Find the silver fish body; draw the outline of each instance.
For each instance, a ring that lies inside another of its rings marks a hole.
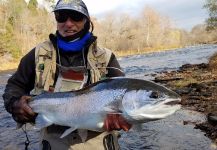
[[[180,108],[180,99],[179,95],[163,86],[157,84],[153,82],[138,79],[126,78],[118,77],[120,78],[113,78],[100,81],[93,84],[81,90],[70,92],[44,93],[33,98],[33,101],[30,102],[30,106],[34,112],[38,113],[36,120],[36,125],[40,128],[46,127],[53,124],[72,127],[61,136],[63,137],[77,129],[85,129],[95,131],[103,131],[103,123],[105,118],[107,114],[120,114],[130,123],[134,125],[135,124],[161,119],[166,117],[172,114]]]

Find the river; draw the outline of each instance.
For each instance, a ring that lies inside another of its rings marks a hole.
[[[188,124],[184,126],[183,121],[202,122],[205,120],[205,115],[193,111],[182,109],[173,115],[161,120],[147,123],[143,124],[142,131],[132,130],[127,133],[121,132],[120,145],[122,150],[143,150],[147,149],[156,150],[212,150],[217,149],[210,139],[203,135],[205,134],[198,129],[194,129],[194,125]],[[177,70],[181,65],[186,64],[192,64],[207,63],[209,58],[213,53],[217,52],[217,45],[205,45],[199,46],[185,48],[162,52],[158,52],[147,54],[131,56],[119,58],[119,61],[122,67],[125,72],[127,77],[137,78],[150,80],[153,79],[152,74],[156,74],[163,71],[168,71]],[[9,114],[4,110],[2,96],[7,80],[11,76],[11,72],[0,73],[0,121],[0,150],[23,150],[25,146],[24,143],[26,139],[24,134],[22,130],[16,130],[16,125]],[[39,131],[32,129],[27,132],[31,143],[30,144],[29,149],[34,150],[38,150],[38,137]]]

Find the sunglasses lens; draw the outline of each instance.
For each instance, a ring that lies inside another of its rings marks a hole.
[[[73,13],[70,13],[69,15],[72,20],[77,21],[82,21],[84,19],[84,15],[80,13],[75,13],[77,12]]]
[[[62,23],[67,21],[68,17],[66,14],[59,12],[55,12],[55,18],[57,22]]]
[[[78,12],[72,11],[58,11],[56,12],[55,13],[55,17],[57,22],[62,23],[66,22],[68,18],[72,19],[74,21],[79,22],[77,21],[81,21],[83,20],[85,16],[82,14]]]

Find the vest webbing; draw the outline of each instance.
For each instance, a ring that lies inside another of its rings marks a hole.
[[[32,89],[32,94],[37,95],[41,93],[43,91],[49,91],[49,88],[54,86],[54,83],[56,71],[56,58],[57,56],[55,48],[54,48],[52,43],[48,40],[38,45],[35,49],[35,62],[36,66],[35,71],[36,69],[35,86],[33,90]],[[105,77],[107,73],[107,69],[106,68],[108,64],[111,57],[112,52],[108,49],[102,48],[97,47],[97,43],[95,42],[90,45],[90,46],[88,50],[87,58],[88,64],[87,62],[87,67],[90,71],[90,79],[91,83],[92,83],[96,82]]]

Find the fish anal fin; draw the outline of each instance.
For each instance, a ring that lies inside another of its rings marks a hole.
[[[80,136],[83,143],[86,141],[88,134],[87,130],[83,129],[78,129],[78,135]]]
[[[77,127],[72,127],[68,129],[64,131],[64,132],[60,137],[60,138],[64,138],[65,136],[69,135],[69,134],[77,129]]]

